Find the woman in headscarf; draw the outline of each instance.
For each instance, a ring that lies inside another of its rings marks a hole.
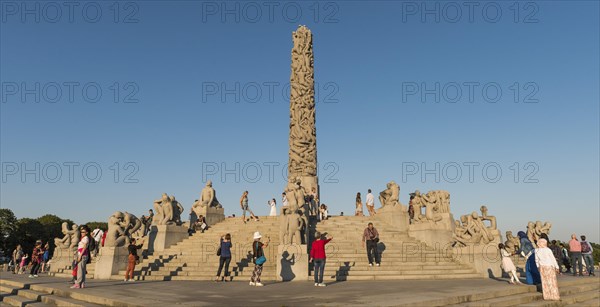
[[[528,238],[527,234],[523,231],[519,231],[518,236],[520,239],[520,249],[516,252],[521,254],[520,255],[526,259],[526,265],[525,269],[526,273],[526,284],[532,285],[541,283],[540,276],[539,272],[535,263],[535,251],[532,242]]]
[[[538,247],[535,251],[535,263],[541,274],[542,289],[544,300],[560,300],[560,295],[557,284],[556,273],[560,270],[553,253],[547,246],[547,240],[543,238],[540,238],[537,243]]]

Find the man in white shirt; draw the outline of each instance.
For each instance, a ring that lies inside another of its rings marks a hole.
[[[98,228],[95,228],[91,235],[96,242],[96,247],[94,251],[92,251],[94,257],[96,256],[98,252],[100,247],[100,243],[103,236],[104,232],[102,229]]]
[[[374,207],[374,197],[372,193],[371,189],[368,189],[368,193],[366,197],[366,206],[368,210],[370,216],[374,216],[376,213]]]

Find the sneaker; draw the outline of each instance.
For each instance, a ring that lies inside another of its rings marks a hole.
[[[27,276],[30,278],[34,278],[34,276],[32,275]]]
[[[38,274],[32,276],[35,278],[40,277],[37,275]]]
[[[321,287],[326,287],[326,284],[322,283],[319,283],[318,286]]]
[[[252,286],[256,286],[256,283],[252,282],[249,282],[249,285]]]
[[[75,284],[69,288],[74,289],[78,289],[81,287],[79,285]]]
[[[369,266],[372,267],[374,265],[371,263],[369,263]]]
[[[375,264],[377,265],[378,268],[380,265],[380,263]]]
[[[260,287],[263,286],[265,285],[259,282],[254,285]]]
[[[319,286],[319,283],[315,283],[314,286]]]

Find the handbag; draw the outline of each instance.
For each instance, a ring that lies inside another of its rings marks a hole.
[[[221,245],[218,249],[216,254],[217,256],[221,256]]]
[[[261,265],[265,263],[266,262],[266,258],[263,254],[263,256],[258,257],[255,262],[257,265]]]
[[[263,253],[261,249],[260,253],[262,254],[261,256],[256,258],[255,263],[255,264],[260,265],[264,264],[266,261],[267,260],[265,256],[264,255],[264,251]],[[259,247],[257,242],[256,246],[257,254],[259,253]]]

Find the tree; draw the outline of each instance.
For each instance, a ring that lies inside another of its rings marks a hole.
[[[0,211],[0,250],[7,255],[9,255],[16,245],[17,240],[15,235],[17,230],[17,219],[13,212],[9,209],[2,208]]]
[[[61,238],[65,235],[62,232],[62,223],[67,222],[70,226],[74,222],[68,219],[63,219],[55,215],[47,214],[36,219],[43,227],[43,233],[40,239],[45,243],[50,241],[50,255],[52,255],[54,250],[54,238]]]
[[[17,221],[17,228],[16,237],[18,244],[22,244],[23,250],[27,253],[31,253],[35,244],[36,240],[42,239],[44,235],[44,226],[36,219],[26,218],[22,218]]]
[[[95,221],[93,222],[89,222],[85,224],[93,231],[95,228],[99,228],[105,231],[108,229],[108,223],[106,222],[99,222]]]

